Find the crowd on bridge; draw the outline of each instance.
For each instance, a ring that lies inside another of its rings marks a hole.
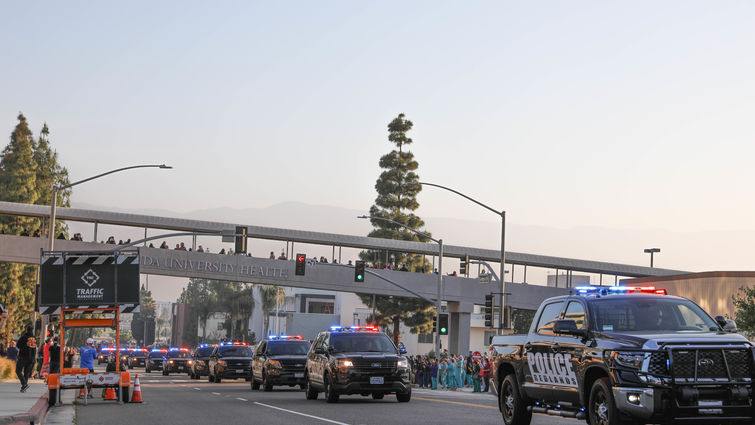
[[[473,392],[489,392],[488,381],[490,374],[490,360],[486,354],[477,359],[470,355],[466,356],[450,354],[445,350],[440,357],[439,363],[434,357],[417,355],[408,357],[414,373],[415,384],[421,388],[456,390],[464,388],[472,388]]]

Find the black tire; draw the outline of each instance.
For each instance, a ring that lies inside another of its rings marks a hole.
[[[590,393],[588,408],[588,420],[591,425],[618,425],[623,423],[615,403],[610,385],[607,379],[598,379],[593,384]]]
[[[323,380],[324,382],[325,389],[324,393],[325,397],[327,403],[338,403],[340,396],[333,386],[332,380],[330,375],[325,375]]]
[[[53,407],[56,403],[58,390],[56,389],[51,389],[49,390],[48,399],[48,405]]]
[[[407,391],[409,392],[403,393],[397,393],[396,396],[398,402],[403,403],[409,402],[411,399],[411,390]]]
[[[306,399],[309,400],[316,400],[318,397],[319,393],[311,386],[311,382],[308,376],[305,379],[305,386],[304,384]]]
[[[251,383],[251,389],[254,390],[259,390],[260,386],[260,385],[252,376]]]
[[[169,374],[167,371],[163,370],[162,375],[164,376],[168,376]]]
[[[372,393],[372,398],[376,400],[380,400],[384,399],[385,394],[379,393]]]
[[[221,383],[222,379],[221,376],[217,375],[217,371],[216,370],[216,375],[214,377],[214,383]]]
[[[214,378],[212,374],[209,374],[208,377],[208,382],[213,383],[215,382]]]
[[[266,373],[263,372],[262,379],[262,384],[261,384],[265,392],[271,392],[273,389],[273,385],[268,383]]]
[[[151,369],[149,367],[145,367],[145,373],[151,373]]]
[[[504,378],[499,391],[499,409],[502,415],[505,425],[529,425],[532,419],[532,413],[527,411],[527,406],[520,394],[516,378],[514,374],[509,374]]]

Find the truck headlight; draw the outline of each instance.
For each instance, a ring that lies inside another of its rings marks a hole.
[[[612,351],[611,356],[612,360],[619,365],[626,367],[631,368],[639,369],[645,359],[645,353],[641,352],[632,352]]]
[[[397,367],[400,368],[408,368],[408,360],[404,359],[397,361]]]
[[[218,360],[218,365],[223,367],[227,366],[227,362],[222,360],[220,360],[219,362]]]
[[[279,361],[275,360],[268,360],[268,367],[271,368],[281,368],[281,365]]]
[[[338,366],[344,368],[349,368],[353,367],[353,363],[351,360],[347,359],[342,359],[344,360],[338,360]]]

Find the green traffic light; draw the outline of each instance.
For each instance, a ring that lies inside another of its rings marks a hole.
[[[446,328],[441,328],[441,332],[444,333],[446,332]]]
[[[357,279],[361,281],[362,279],[363,281],[363,275],[359,275],[358,274]]]

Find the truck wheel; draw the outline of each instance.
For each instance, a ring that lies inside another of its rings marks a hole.
[[[376,400],[380,400],[384,398],[384,394],[382,393],[372,393],[372,398]]]
[[[148,367],[145,368],[145,373],[150,373],[151,371],[152,370]]]
[[[214,378],[212,374],[209,374],[208,377],[208,382],[210,383],[214,383]]]
[[[402,403],[409,402],[411,399],[411,390],[405,393],[397,393],[396,396],[398,402]]]
[[[251,389],[254,390],[259,390],[260,386],[260,385],[252,375],[251,382]]]
[[[592,425],[619,425],[621,421],[618,410],[616,406],[610,386],[607,379],[597,379],[591,388],[589,400],[589,423]]]
[[[318,397],[318,392],[311,386],[311,382],[308,376],[305,379],[305,386],[304,384],[305,389],[306,399],[309,400],[316,400]]]
[[[263,372],[262,379],[262,386],[265,392],[271,392],[273,389],[273,385],[268,383],[268,379],[266,375],[267,374]]]
[[[324,376],[325,394],[326,402],[331,403],[337,403],[340,396],[334,387],[331,377],[328,375]]]
[[[502,414],[503,420],[506,425],[529,425],[532,418],[532,413],[527,411],[527,407],[519,392],[519,388],[514,374],[508,374],[503,381],[499,393],[499,409]]]

